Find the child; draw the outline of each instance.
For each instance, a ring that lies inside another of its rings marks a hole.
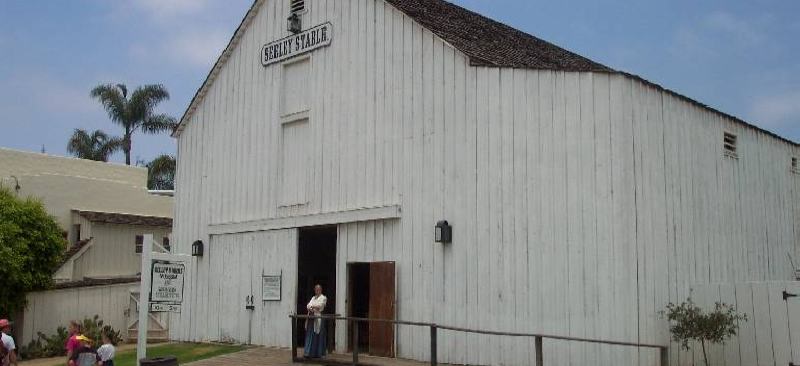
[[[71,356],[68,362],[68,366],[94,366],[99,363],[100,359],[96,351],[91,346],[91,340],[83,335],[79,335],[74,338],[80,344]]]
[[[115,348],[107,332],[103,332],[102,339],[103,345],[98,348],[97,353],[103,366],[115,366],[113,361],[115,354]]]

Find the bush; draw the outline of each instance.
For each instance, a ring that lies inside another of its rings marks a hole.
[[[32,341],[26,346],[21,347],[19,351],[23,359],[29,359],[47,357],[65,356],[66,352],[65,345],[68,338],[68,332],[66,327],[61,326],[56,329],[56,335],[48,336],[39,331],[37,334],[38,338]]]
[[[92,318],[85,318],[82,324],[82,334],[91,339],[96,346],[102,342],[102,335],[104,334],[108,335],[111,341],[115,345],[121,341],[120,331],[116,331],[109,325],[104,325],[103,319],[102,321],[97,314]]]
[[[709,365],[706,349],[706,343],[723,343],[729,338],[736,335],[739,327],[738,321],[747,321],[747,315],[737,313],[735,307],[724,303],[716,302],[713,311],[705,312],[688,298],[686,302],[676,305],[670,302],[667,306],[665,314],[670,323],[670,330],[674,341],[679,342],[684,349],[689,350],[691,341],[696,341],[701,344],[705,365]]]
[[[59,266],[66,244],[62,237],[62,231],[54,217],[48,214],[42,202],[34,198],[20,198],[6,187],[0,185],[0,278],[3,282],[0,286],[0,318],[23,311],[25,306],[25,293],[48,288],[52,282],[52,274]]]
[[[66,327],[61,326],[57,328],[55,335],[48,336],[40,332],[37,334],[38,338],[32,341],[26,346],[20,347],[20,354],[23,359],[30,359],[46,357],[66,356],[66,351],[65,346],[69,335]],[[93,340],[95,346],[98,346],[102,339],[102,334],[107,334],[111,340],[115,345],[121,341],[120,332],[115,330],[109,325],[105,325],[97,314],[93,317],[84,319],[82,323],[82,334]]]

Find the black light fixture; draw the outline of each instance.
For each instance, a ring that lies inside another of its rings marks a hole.
[[[202,257],[203,255],[204,248],[203,246],[203,242],[200,240],[196,240],[192,245],[192,250],[191,255],[197,257]]]
[[[435,227],[435,242],[440,243],[450,243],[452,239],[452,228],[446,220],[438,221]]]
[[[287,18],[287,30],[292,33],[295,34],[299,33],[302,31],[302,27],[301,20],[298,14],[297,13],[293,13],[292,15]]]

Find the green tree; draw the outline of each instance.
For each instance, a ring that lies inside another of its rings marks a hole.
[[[122,149],[125,154],[126,164],[131,165],[132,137],[134,133],[139,132],[154,134],[173,130],[177,124],[176,119],[166,114],[155,114],[155,108],[162,102],[169,99],[169,93],[163,85],[154,84],[137,87],[129,97],[127,87],[123,84],[106,84],[95,87],[90,93],[91,97],[100,101],[113,122],[123,127],[124,133],[122,140]]]
[[[60,263],[66,244],[62,236],[62,230],[52,216],[48,214],[40,201],[30,197],[21,199],[5,187],[0,186],[0,316],[12,315],[24,308],[26,292],[45,289],[52,284],[52,275]]]
[[[747,321],[746,314],[737,313],[735,307],[724,303],[716,302],[713,311],[705,312],[693,302],[690,297],[679,305],[672,303],[668,304],[664,313],[669,321],[673,340],[681,344],[684,349],[689,350],[691,341],[696,341],[701,344],[705,365],[709,366],[706,348],[706,344],[723,343],[729,338],[736,335],[739,327],[739,321]]]
[[[160,155],[146,165],[148,169],[148,188],[156,190],[173,190],[176,167],[176,158],[170,155]]]
[[[82,129],[75,129],[67,144],[67,152],[79,158],[91,160],[107,162],[111,155],[122,147],[122,139],[109,136],[101,130],[95,130],[90,134],[86,131]]]

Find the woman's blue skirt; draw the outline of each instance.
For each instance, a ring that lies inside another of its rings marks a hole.
[[[304,354],[305,358],[319,358],[324,356],[326,352],[325,322],[323,320],[320,325],[320,333],[314,333],[314,322],[316,321],[310,318],[306,325],[306,332]]]

